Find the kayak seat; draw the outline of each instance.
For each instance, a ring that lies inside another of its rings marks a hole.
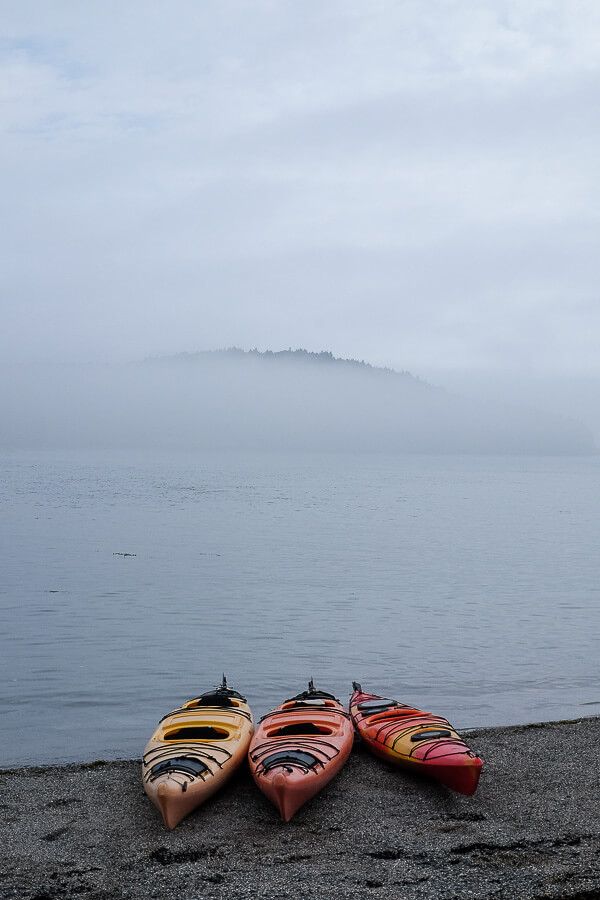
[[[224,740],[229,738],[229,732],[224,729],[215,728],[211,726],[191,726],[187,727],[182,727],[166,732],[164,736],[164,740],[171,741],[211,739],[209,740]]]
[[[268,733],[269,737],[294,735],[323,734],[333,734],[332,730],[328,728],[320,726],[310,722],[301,722],[280,727]]]
[[[411,742],[417,742],[427,740],[431,740],[449,738],[452,736],[450,731],[440,729],[436,730],[432,730],[417,732],[410,737]]]
[[[268,755],[262,762],[262,767],[265,772],[273,768],[280,766],[296,765],[306,769],[314,768],[319,764],[319,760],[311,753],[304,751],[290,749],[290,750],[281,751]]]

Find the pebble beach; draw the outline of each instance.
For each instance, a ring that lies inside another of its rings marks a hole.
[[[235,900],[239,898],[396,898],[402,900],[437,898],[519,898],[523,900],[589,900],[600,897],[600,717],[580,720],[467,732],[471,746],[484,757],[485,767],[477,794],[468,799],[380,762],[358,745],[341,774],[285,826],[243,769],[220,793],[169,833],[142,791],[138,760],[1,770],[0,898],[20,900],[93,900],[157,898],[164,900]]]

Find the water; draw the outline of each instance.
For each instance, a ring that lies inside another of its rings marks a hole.
[[[182,700],[215,684],[224,670],[260,714],[301,688],[309,677],[346,699],[353,678],[367,687],[448,715],[458,727],[523,722],[600,713],[598,638],[600,631],[600,459],[312,455],[4,453],[0,458],[2,576],[0,590],[0,766],[139,755],[158,718]]]

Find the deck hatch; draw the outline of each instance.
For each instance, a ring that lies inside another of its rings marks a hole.
[[[200,760],[189,757],[173,757],[156,764],[150,769],[149,775],[151,779],[157,778],[163,775],[178,772],[195,777],[209,770],[208,766]]]
[[[449,738],[452,736],[450,731],[439,729],[435,730],[431,729],[426,731],[421,731],[411,735],[410,742],[417,742],[427,740],[433,740],[445,738]]]
[[[289,749],[291,750],[280,751],[267,756],[262,762],[262,767],[265,772],[278,766],[297,765],[303,768],[314,768],[319,764],[319,760],[311,753],[304,751]]]
[[[396,708],[398,705],[396,701],[382,698],[377,700],[363,701],[357,705],[357,709],[362,713],[369,714],[377,712],[381,712],[392,708]]]

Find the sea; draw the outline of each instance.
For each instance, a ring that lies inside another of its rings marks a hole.
[[[160,717],[184,701],[219,683],[224,672],[230,685],[246,695],[257,717],[305,687],[309,679],[346,701],[354,679],[364,688],[445,715],[460,729],[600,715],[600,456],[548,457],[206,452],[56,451],[3,451],[0,455],[0,767],[138,757]]]

